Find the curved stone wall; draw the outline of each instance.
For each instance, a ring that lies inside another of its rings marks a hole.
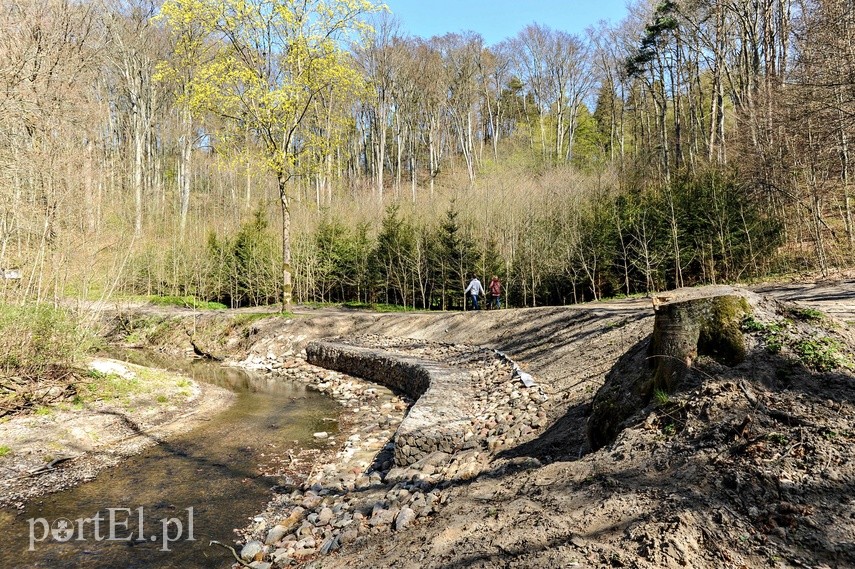
[[[411,465],[436,452],[452,454],[476,444],[466,436],[474,418],[466,411],[471,394],[469,373],[438,363],[419,358],[394,354],[381,350],[348,344],[333,340],[323,340],[309,343],[306,348],[307,361],[311,364],[363,378],[386,386],[404,393],[416,401],[394,435],[394,455],[396,464],[400,466]]]

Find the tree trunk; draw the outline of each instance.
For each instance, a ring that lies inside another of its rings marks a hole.
[[[288,309],[292,304],[292,275],[291,254],[290,231],[290,216],[289,199],[287,193],[287,184],[289,177],[286,172],[279,172],[277,176],[279,189],[282,221],[282,260],[283,282],[283,311]]]
[[[745,359],[745,347],[740,325],[742,318],[751,311],[745,298],[738,295],[724,295],[673,302],[669,302],[667,297],[654,297],[655,318],[653,334],[648,349],[648,364],[652,372],[652,389],[670,393],[676,390],[699,354],[711,356],[721,363],[731,366],[739,363]]]

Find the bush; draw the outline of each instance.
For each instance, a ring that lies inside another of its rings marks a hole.
[[[92,343],[87,333],[83,331],[75,317],[65,310],[43,305],[32,305],[18,306],[0,305],[0,368],[4,377],[39,378],[49,375],[56,370],[72,367]]]
[[[0,417],[27,409],[49,412],[51,403],[74,396],[76,375],[73,369],[78,360],[94,342],[94,338],[86,333],[77,320],[67,311],[42,305],[14,306],[0,305]]]

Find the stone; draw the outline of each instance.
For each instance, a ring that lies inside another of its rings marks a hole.
[[[272,566],[272,564],[268,562],[257,561],[250,563],[250,565],[249,565],[251,569],[270,569]]]
[[[280,525],[276,525],[269,531],[265,540],[265,545],[271,545],[279,541],[288,533],[288,529]]]
[[[342,545],[354,542],[358,537],[358,531],[355,529],[351,529],[342,532],[339,536],[339,541]]]
[[[315,524],[318,526],[324,526],[330,523],[334,516],[333,511],[329,508],[325,506],[318,515]]]
[[[404,507],[398,514],[395,519],[394,527],[396,531],[400,531],[405,529],[410,526],[417,517],[415,511],[408,507]]]
[[[314,527],[311,523],[307,522],[303,522],[305,523],[300,527],[296,533],[298,538],[304,539],[312,536],[312,531]]]
[[[309,509],[313,509],[321,503],[322,499],[320,496],[306,495],[303,500],[301,504],[303,508]]]
[[[295,559],[305,559],[312,556],[316,554],[316,550],[313,548],[298,548],[292,554]]]
[[[262,553],[264,548],[264,544],[257,540],[253,540],[246,543],[241,550],[240,556],[244,561],[249,562],[255,560],[256,556]]]
[[[326,555],[340,548],[340,545],[337,536],[331,536],[323,543],[319,551],[322,555]]]
[[[366,474],[362,474],[356,477],[354,485],[357,490],[361,490],[367,488],[371,485],[371,480]]]
[[[375,511],[369,521],[369,524],[374,527],[382,525],[391,525],[395,520],[397,511],[390,509],[380,509]]]

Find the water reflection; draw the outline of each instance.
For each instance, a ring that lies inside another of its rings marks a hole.
[[[270,497],[271,488],[283,480],[259,475],[259,468],[286,449],[317,444],[311,434],[319,430],[334,431],[336,425],[328,420],[338,414],[336,403],[298,383],[206,362],[192,364],[149,354],[130,353],[121,357],[134,363],[182,371],[197,380],[229,388],[238,393],[238,402],[205,425],[121,463],[118,467],[101,472],[92,482],[31,502],[23,512],[0,511],[0,533],[3,537],[0,558],[1,567],[186,568],[228,567],[232,559],[228,551],[207,545],[213,539],[229,543],[234,539],[233,528],[245,526],[252,514],[261,510]],[[67,534],[45,533],[45,523],[53,532],[71,528],[73,538],[66,542],[58,541]],[[109,540],[109,508],[113,508],[114,536],[132,538]],[[187,541],[190,518],[192,507],[193,541]],[[174,542],[165,542],[164,531]],[[180,523],[182,532],[181,538],[176,537]]]

